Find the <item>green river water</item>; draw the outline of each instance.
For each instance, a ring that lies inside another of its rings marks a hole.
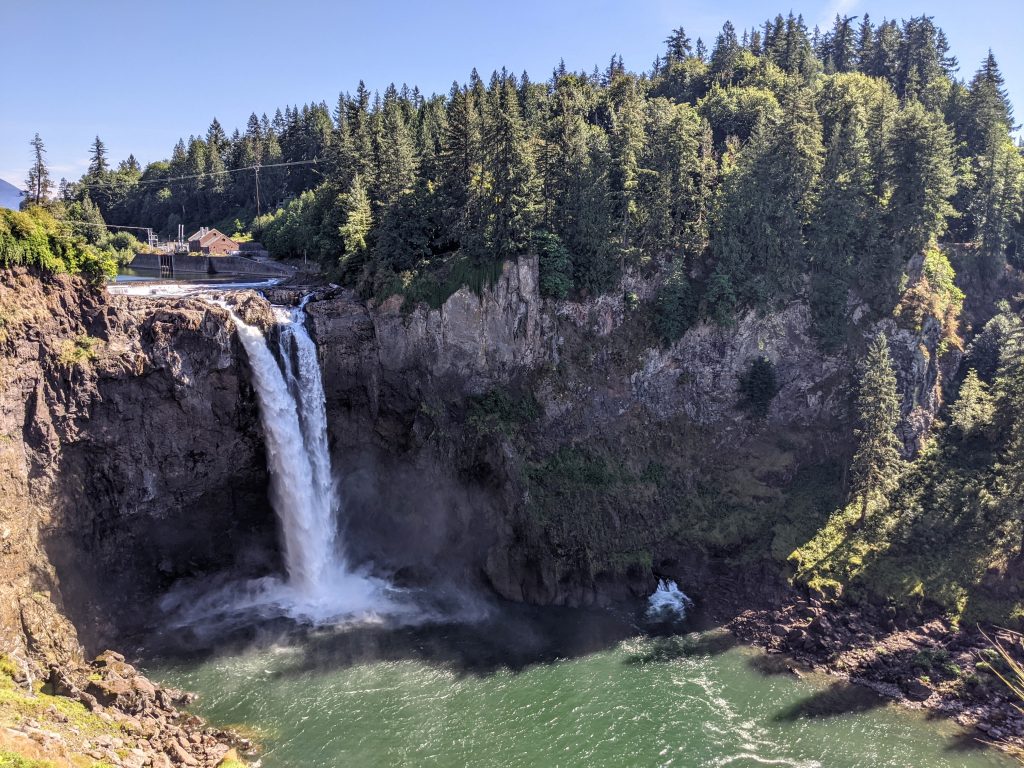
[[[367,627],[315,632],[286,630],[220,646],[215,654],[188,653],[151,658],[146,670],[155,678],[199,693],[195,710],[217,725],[240,725],[258,735],[263,768],[360,766],[762,766],[766,765],[839,768],[1012,766],[1013,762],[979,744],[952,723],[882,701],[867,690],[818,675],[794,676],[783,660],[736,643],[722,629],[652,637],[611,616],[582,611],[509,609],[483,622],[398,629]]]

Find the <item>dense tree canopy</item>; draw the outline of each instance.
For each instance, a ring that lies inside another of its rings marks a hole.
[[[688,285],[687,309],[729,323],[737,310],[771,305],[808,286],[817,328],[824,343],[840,339],[849,290],[884,308],[908,260],[938,238],[975,243],[993,268],[1019,254],[1024,159],[1011,137],[1012,111],[996,60],[990,53],[971,77],[961,82],[944,33],[926,15],[900,22],[838,15],[831,29],[811,34],[801,17],[789,13],[743,31],[726,21],[710,51],[681,26],[672,30],[650,72],[633,73],[614,54],[604,72],[574,73],[561,64],[544,84],[502,70],[485,81],[476,71],[441,97],[402,85],[374,95],[362,84],[335,102],[286,107],[271,116],[254,114],[230,136],[216,118],[202,135],[179,141],[168,159],[140,168],[132,157],[114,167],[99,136],[93,143],[89,172],[63,192],[69,202],[91,200],[109,222],[150,226],[169,236],[204,225],[247,231],[265,240],[276,256],[307,256],[369,294],[409,288],[420,282],[451,285],[493,273],[495,264],[543,246],[559,273],[545,284],[583,294],[611,289],[624,269],[656,270],[665,265]]]

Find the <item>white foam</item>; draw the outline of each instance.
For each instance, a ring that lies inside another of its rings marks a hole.
[[[680,589],[675,581],[661,579],[655,591],[648,598],[647,618],[653,621],[683,621],[693,604],[692,600]]]

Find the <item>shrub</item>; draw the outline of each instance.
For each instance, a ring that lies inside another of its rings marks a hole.
[[[659,291],[655,300],[654,313],[654,323],[656,332],[664,344],[670,344],[678,339],[697,321],[698,307],[691,285],[681,270],[676,270]]]
[[[558,236],[552,233],[542,232],[534,235],[534,246],[539,258],[539,281],[541,295],[548,298],[565,299],[573,290],[572,262],[568,253]]]
[[[43,208],[34,206],[24,211],[13,211],[0,208],[0,267],[19,266],[33,267],[50,273],[67,272],[80,274],[94,281],[99,281],[117,274],[117,264],[112,250],[92,246]]]

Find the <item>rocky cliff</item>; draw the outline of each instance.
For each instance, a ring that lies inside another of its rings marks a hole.
[[[782,589],[785,557],[819,528],[841,493],[850,444],[847,408],[854,368],[849,356],[824,354],[811,335],[809,308],[799,300],[768,315],[748,314],[729,329],[699,324],[670,347],[659,343],[644,305],[658,291],[657,279],[626,278],[619,293],[578,302],[544,300],[539,293],[535,259],[508,262],[496,283],[479,294],[460,289],[438,310],[404,307],[399,297],[374,305],[339,289],[321,290],[307,308],[321,356],[332,445],[343,486],[349,556],[387,571],[400,581],[451,580],[486,587],[514,600],[585,605],[648,591],[655,576],[672,576],[739,604],[753,591],[769,597]],[[38,653],[75,654],[75,637],[48,606],[57,606],[90,642],[114,635],[147,602],[177,579],[229,568],[258,574],[279,568],[257,408],[245,359],[225,310],[199,300],[115,297],[67,277],[41,279],[24,271],[7,271],[0,280],[0,357],[5,385],[0,404],[0,511],[4,548],[1,623],[4,638],[27,637]],[[915,317],[860,323],[864,337],[885,326],[892,337],[904,395],[906,443],[911,452],[941,402],[943,382],[955,368],[959,352],[948,344],[948,318]],[[754,413],[738,396],[739,383],[759,357],[772,361],[777,385],[762,412]],[[267,320],[267,304],[252,297],[244,311]]]
[[[784,557],[823,522],[841,492],[850,446],[847,409],[856,366],[849,356],[824,354],[811,334],[809,307],[799,300],[766,316],[750,313],[730,329],[699,324],[668,348],[658,342],[642,303],[657,291],[657,280],[625,279],[620,293],[580,302],[547,302],[539,294],[535,259],[508,263],[496,284],[479,294],[460,289],[438,310],[404,307],[399,296],[375,306],[343,291],[327,291],[308,307],[321,353],[332,437],[345,484],[350,545],[358,555],[418,578],[441,571],[480,581],[511,599],[548,603],[592,603],[650,589],[655,574],[680,577],[692,585],[718,581],[734,592],[778,590]],[[959,351],[946,343],[950,318],[872,319],[862,307],[854,310],[864,339],[883,328],[891,335],[905,401],[903,431],[910,454],[941,404],[943,383],[957,367]],[[774,363],[778,388],[762,416],[753,415],[737,395],[740,380],[760,356]],[[920,264],[907,285],[920,285]]]
[[[70,618],[90,646],[133,624],[134,612],[175,579],[236,563],[241,556],[275,561],[273,517],[266,500],[266,471],[257,410],[245,360],[224,310],[191,300],[147,300],[110,296],[66,275],[42,279],[24,270],[0,271],[0,475],[0,533],[3,549],[0,578],[0,653],[68,658],[79,654],[76,636],[57,611]]]

